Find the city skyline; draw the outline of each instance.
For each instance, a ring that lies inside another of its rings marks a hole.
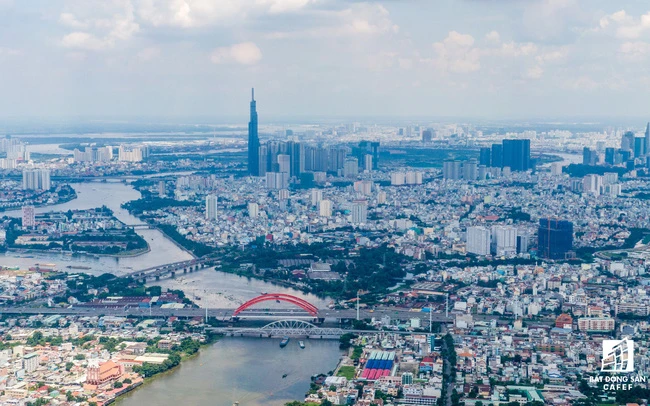
[[[619,117],[644,115],[643,94],[650,82],[643,66],[650,56],[650,34],[647,5],[637,1],[614,4],[604,1],[582,3],[572,0],[422,2],[309,0],[284,0],[221,2],[198,0],[181,2],[116,0],[109,2],[54,1],[22,2],[3,0],[1,6],[0,74],[13,80],[4,82],[1,89],[7,96],[0,104],[3,117],[153,116],[158,117],[242,117],[238,106],[244,101],[243,89],[255,86],[262,89],[266,117],[300,116],[321,117],[355,116],[430,117]]]

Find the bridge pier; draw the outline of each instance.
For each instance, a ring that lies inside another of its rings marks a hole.
[[[171,278],[175,278],[175,271],[172,271],[171,274]]]
[[[157,274],[155,278],[157,282],[158,281],[160,280],[160,276],[158,275]]]

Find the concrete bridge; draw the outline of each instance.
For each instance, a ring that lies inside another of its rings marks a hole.
[[[132,272],[125,275],[146,283],[147,280],[155,280],[157,281],[164,278],[172,278],[181,273],[185,274],[190,273],[197,272],[204,269],[216,261],[214,259],[200,258],[158,266],[148,268]]]

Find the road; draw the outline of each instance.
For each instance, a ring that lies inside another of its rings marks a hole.
[[[207,313],[208,317],[226,321],[230,320],[234,309],[230,308],[194,308],[172,309],[155,307],[151,308],[124,307],[100,308],[79,306],[68,308],[27,307],[8,307],[0,309],[0,314],[30,315],[34,314],[53,315],[71,315],[91,317],[96,316],[122,316],[155,317],[166,318],[172,316],[184,318],[204,317]],[[365,319],[373,318],[380,319],[385,316],[401,320],[420,319],[422,328],[429,327],[429,313],[408,311],[408,309],[392,308],[379,308],[374,310],[360,310],[360,318]],[[297,319],[314,320],[313,316],[301,310],[287,309],[254,309],[242,312],[239,316],[240,319],[267,319],[271,320],[288,319]],[[327,309],[321,309],[318,315],[319,318],[328,319],[344,319],[351,320],[356,318],[356,310],[352,309],[335,310]],[[454,321],[453,314],[446,318],[444,313],[432,313],[431,317],[432,323],[445,323]],[[500,316],[482,315],[474,318],[483,320],[498,319]]]

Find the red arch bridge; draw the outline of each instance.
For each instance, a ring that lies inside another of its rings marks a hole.
[[[244,303],[233,312],[233,316],[237,316],[242,312],[250,307],[263,302],[273,301],[274,302],[283,302],[292,304],[304,310],[314,317],[317,316],[319,311],[317,307],[301,298],[292,295],[280,293],[267,293],[252,299]]]

